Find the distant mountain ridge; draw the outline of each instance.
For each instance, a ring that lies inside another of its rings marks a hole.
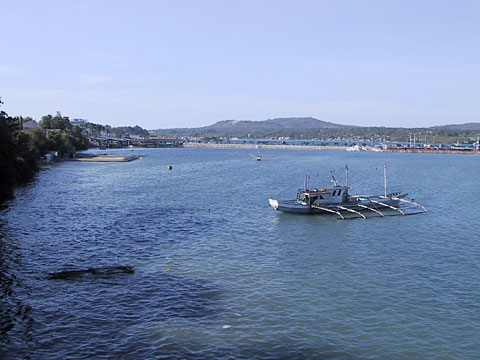
[[[432,127],[432,128],[437,129],[459,130],[480,130],[480,123],[466,123],[462,124],[452,124]]]
[[[480,131],[480,123],[456,124],[432,127],[414,128],[386,127],[369,127],[338,124],[316,119],[312,117],[288,117],[270,119],[262,121],[240,120],[222,120],[208,126],[193,128],[178,128],[149,130],[152,135],[171,137],[195,137],[218,138],[224,137],[229,138],[235,137],[242,138],[250,137],[255,138],[276,138],[280,137],[303,138],[351,138],[355,137],[362,138],[376,138],[395,139],[395,141],[408,141],[410,132],[414,131],[418,136],[423,135],[432,137],[432,132],[438,139],[447,137],[458,136],[458,132],[464,132],[467,140]]]
[[[154,134],[174,133],[180,135],[191,133],[202,134],[227,133],[231,134],[246,133],[262,131],[279,131],[285,129],[295,130],[312,129],[329,129],[352,128],[356,126],[343,125],[316,119],[311,117],[290,117],[288,118],[275,118],[262,121],[240,120],[225,120],[219,121],[211,125],[197,128],[181,128],[165,129],[151,130],[150,132]]]
[[[239,120],[227,120],[219,121],[212,125],[201,128],[205,129],[227,130],[229,128],[235,128],[236,130],[247,129],[251,131],[273,129],[271,130],[280,129],[308,129],[331,128],[353,127],[351,126],[341,125],[316,119],[311,117],[292,117],[288,118],[280,118],[270,119],[263,121]]]
[[[249,131],[266,130],[291,129],[293,130],[308,129],[329,129],[352,128],[360,128],[365,126],[344,125],[325,121],[310,117],[288,117],[286,118],[275,118],[262,121],[242,120],[221,120],[211,125],[195,128],[178,128],[151,130],[151,132],[155,132],[163,130],[188,131],[197,130],[195,131],[207,132],[210,130],[217,131],[234,130],[238,131],[243,130]],[[466,130],[480,130],[480,123],[472,123],[456,124],[451,124],[429,127],[433,129]],[[401,127],[393,127],[397,128]]]

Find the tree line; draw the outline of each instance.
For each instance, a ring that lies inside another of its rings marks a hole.
[[[39,159],[48,152],[56,152],[60,158],[72,155],[75,151],[89,149],[89,136],[99,136],[107,134],[113,137],[121,137],[127,134],[149,137],[148,131],[137,126],[112,127],[108,125],[95,124],[87,122],[76,125],[72,125],[69,118],[60,114],[43,116],[38,124],[30,117],[24,117],[20,116],[12,117],[0,109],[0,202],[11,197],[15,186],[27,183],[32,180],[39,168]],[[38,126],[26,127],[32,123]],[[3,103],[0,97],[0,108]]]
[[[89,143],[87,138],[83,135],[80,127],[72,125],[67,117],[47,115],[43,117],[40,123],[40,127],[23,128],[25,123],[34,120],[28,117],[12,117],[0,110],[0,202],[11,197],[15,186],[28,183],[39,169],[39,158],[50,151],[56,151],[60,157],[73,153],[77,150],[87,149]],[[0,100],[0,106],[4,103]]]

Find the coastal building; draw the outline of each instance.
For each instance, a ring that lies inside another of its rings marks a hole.
[[[178,147],[183,146],[184,140],[176,138],[162,138],[150,137],[152,138],[142,140],[140,143],[144,146],[149,147]]]
[[[76,126],[82,125],[88,122],[87,121],[86,119],[76,118],[71,120],[70,121],[71,125]]]
[[[81,133],[87,136],[87,137],[91,137],[93,135],[94,131],[90,128],[85,128],[81,130]]]
[[[34,120],[31,120],[24,122],[22,125],[23,130],[27,130],[28,129],[40,127],[38,123]]]
[[[104,137],[105,138],[110,136],[110,133],[109,132],[104,130],[100,130],[99,133],[100,137]]]

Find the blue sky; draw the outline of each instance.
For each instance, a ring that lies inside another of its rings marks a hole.
[[[3,110],[12,115],[39,117],[59,111],[71,118],[85,118],[93,122],[117,126],[137,124],[148,129],[205,126],[224,119],[261,120],[278,117],[309,116],[336,123],[369,126],[429,126],[453,123],[480,122],[480,20],[480,1],[412,1],[406,0],[321,1],[283,0],[163,1],[22,1],[0,0],[2,26],[0,68],[0,95],[4,101]]]

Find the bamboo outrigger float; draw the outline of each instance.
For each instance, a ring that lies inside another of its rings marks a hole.
[[[408,194],[404,192],[387,193],[386,167],[384,167],[384,195],[348,195],[348,167],[346,167],[346,186],[339,185],[333,174],[332,177],[334,185],[318,189],[316,188],[308,189],[305,181],[304,189],[299,189],[295,200],[288,200],[282,201],[269,199],[269,204],[276,210],[283,212],[301,214],[336,214],[340,220],[353,219],[365,219],[373,217],[381,217],[399,215],[404,216],[427,212],[427,209],[422,205],[412,200],[404,199]]]

